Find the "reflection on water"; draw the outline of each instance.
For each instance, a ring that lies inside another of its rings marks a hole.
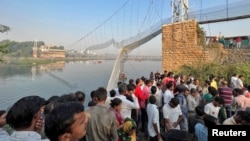
[[[99,87],[106,87],[114,65],[114,60],[104,60],[100,61],[77,61],[63,62],[63,61],[47,64],[34,64],[29,66],[8,64],[0,64],[0,91],[1,95],[0,100],[0,109],[5,109],[11,106],[15,102],[22,97],[30,95],[37,95],[45,98],[46,99],[54,95],[60,95],[75,92],[79,90],[85,92],[86,96],[85,105],[90,99],[89,95],[91,91],[96,89]],[[130,78],[135,79],[138,77],[144,76],[148,77],[150,71],[161,70],[161,61],[131,61],[129,62],[125,62],[124,67],[124,72],[129,80]]]

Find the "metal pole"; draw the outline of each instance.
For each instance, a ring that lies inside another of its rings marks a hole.
[[[227,13],[227,20],[228,18],[228,0],[226,0]]]
[[[201,0],[200,11],[200,22],[202,18],[202,0]]]

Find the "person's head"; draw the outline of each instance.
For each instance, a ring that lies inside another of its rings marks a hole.
[[[133,84],[127,84],[127,88],[128,94],[134,94],[136,86]]]
[[[107,91],[104,87],[100,87],[96,90],[95,91],[95,92],[97,103],[100,102],[105,102],[107,98]]]
[[[129,84],[135,84],[134,79],[129,79]]]
[[[200,81],[198,79],[194,79],[193,84],[198,85],[200,84]]]
[[[24,130],[41,132],[42,131],[37,131],[35,124],[41,117],[43,113],[46,101],[45,99],[38,96],[27,96],[20,99],[16,102],[13,105],[8,112],[6,117],[6,121],[10,126],[12,128],[15,130],[23,131]]]
[[[170,107],[174,108],[178,106],[179,102],[178,98],[174,97],[175,98],[172,98],[169,102]]]
[[[145,80],[145,85],[149,87],[151,87],[153,83],[152,80],[148,79]]]
[[[166,133],[162,134],[163,139],[167,141],[189,141],[189,135],[187,131],[180,130],[176,129],[171,129]]]
[[[45,132],[46,136],[51,140],[49,141],[66,141],[64,140],[72,141],[76,141],[81,138],[86,134],[86,126],[88,119],[86,115],[84,114],[82,105],[80,102],[76,102],[68,101],[70,102],[58,103],[52,111],[47,115],[46,114],[45,123]]]
[[[220,83],[224,86],[228,86],[228,84],[226,80],[224,80]]]
[[[224,105],[224,99],[222,97],[218,96],[216,96],[215,98],[214,96],[213,104],[215,107],[219,107],[223,105]]]
[[[204,119],[204,123],[207,128],[211,128],[215,126],[216,124],[217,126],[217,118],[213,117],[215,116],[205,114],[203,118]]]
[[[157,87],[156,86],[152,86],[150,90],[151,92],[151,94],[156,94],[157,90]]]
[[[197,90],[198,89],[192,88],[191,87],[190,94],[194,97],[196,97],[198,93]]]
[[[88,107],[95,106],[97,105],[97,99],[96,95],[95,90],[92,90],[90,94],[92,100],[88,103]]]
[[[218,96],[219,94],[218,90],[215,88],[211,86],[208,88],[209,93],[214,97]]]
[[[174,83],[168,82],[170,83],[166,84],[166,88],[172,91],[173,89],[174,91]]]
[[[123,84],[120,84],[118,88],[118,93],[119,91],[120,95],[123,95],[127,93],[127,87],[126,83],[121,83]]]
[[[141,78],[137,78],[136,81],[136,85],[141,86],[143,85],[143,80]]]
[[[115,98],[111,100],[110,106],[117,111],[120,112],[122,107],[121,108],[122,102],[122,100],[118,98]]]
[[[235,122],[240,124],[243,125],[249,125],[250,123],[250,116],[246,111],[240,110],[239,111],[238,110],[234,116],[234,120],[237,121]]]
[[[137,126],[135,121],[131,118],[126,118],[124,121],[124,123],[122,129],[123,133],[124,133],[129,136],[133,135],[135,133],[133,132],[137,132],[136,131]]]
[[[235,97],[239,95],[243,95],[243,90],[239,88],[235,88],[233,91],[233,96]]]
[[[111,90],[110,90],[109,94],[110,92],[110,97],[115,97],[116,93],[117,92],[113,89]]]
[[[94,101],[96,101],[96,95],[95,90],[92,90],[90,93],[91,99]]]
[[[195,106],[195,111],[198,116],[203,116],[205,114],[204,110],[204,106],[197,106],[196,108]]]
[[[79,91],[75,92],[75,94],[76,100],[82,103],[84,103],[85,99],[85,93],[81,91]]]
[[[70,94],[65,94],[61,96],[57,99],[57,102],[62,102],[60,103],[71,101],[77,101],[75,93],[68,93]]]
[[[44,110],[44,114],[46,114],[50,112],[54,107],[54,105],[59,98],[59,96],[53,95],[55,96],[51,96],[46,102],[46,104]]]
[[[155,104],[156,102],[156,97],[153,95],[152,94],[149,98],[149,103],[151,104]]]
[[[157,88],[160,89],[162,88],[162,81],[158,81],[156,84]]]
[[[7,112],[4,110],[0,110],[0,128],[2,128],[6,123],[6,118]]]

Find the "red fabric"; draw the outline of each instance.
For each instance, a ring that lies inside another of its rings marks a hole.
[[[135,91],[135,95],[138,99],[138,101],[141,108],[141,103],[147,99],[148,97],[148,95],[144,95],[144,94],[140,86],[137,85]]]

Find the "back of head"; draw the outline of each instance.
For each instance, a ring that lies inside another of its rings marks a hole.
[[[119,98],[115,98],[111,100],[110,106],[114,108],[116,106],[120,105],[122,102],[123,101]]]
[[[218,102],[221,106],[222,105],[224,104],[224,99],[222,97],[218,96],[217,95],[214,99],[214,101]]]
[[[60,102],[61,103],[71,101],[77,101],[76,97],[74,93],[68,93],[70,94],[65,94],[59,97],[56,102]]]
[[[149,103],[151,104],[155,104],[156,102],[156,97],[153,95],[152,94],[149,98]]]
[[[151,86],[151,94],[156,94],[157,90],[157,87],[155,86]]]
[[[199,106],[195,107],[196,114],[199,116],[203,116],[205,114],[204,110],[204,106]]]
[[[79,102],[67,101],[69,102],[59,103],[55,106],[55,107],[50,113],[46,115],[45,120],[45,132],[46,136],[51,140],[49,141],[58,141],[59,136],[64,134],[65,133],[70,133],[72,129],[71,130],[71,125],[75,122],[74,115],[78,113],[83,112],[83,107],[81,103]]]
[[[179,102],[178,98],[175,97],[171,99],[170,102],[175,106],[176,106],[180,103]]]
[[[75,96],[77,101],[82,102],[86,101],[85,100],[85,93],[81,91],[77,91],[76,93],[75,91]]]
[[[95,95],[98,101],[105,101],[107,98],[107,91],[104,87],[100,87],[95,91]]]
[[[217,119],[214,117],[210,115],[208,115],[206,114],[203,119],[204,119],[204,123],[207,128],[213,128],[216,124],[217,126]]]
[[[121,83],[123,84],[120,84],[118,88],[118,92],[121,94],[123,94],[127,92],[127,87],[126,83]]]
[[[165,136],[163,138],[167,141],[190,141],[188,132],[186,131],[176,129],[172,129],[170,130],[169,130]]]
[[[35,116],[38,116],[38,112],[42,109],[40,108],[45,105],[46,101],[45,99],[38,96],[26,96],[28,97],[24,97],[19,100],[12,106],[8,112],[6,119],[7,124],[9,124],[12,128],[16,130],[20,130],[25,129],[30,127]]]
[[[127,90],[130,91],[135,90],[136,86],[133,84],[127,84]]]
[[[110,97],[115,97],[116,93],[117,92],[113,89],[111,90],[110,90],[109,94],[110,92]]]

